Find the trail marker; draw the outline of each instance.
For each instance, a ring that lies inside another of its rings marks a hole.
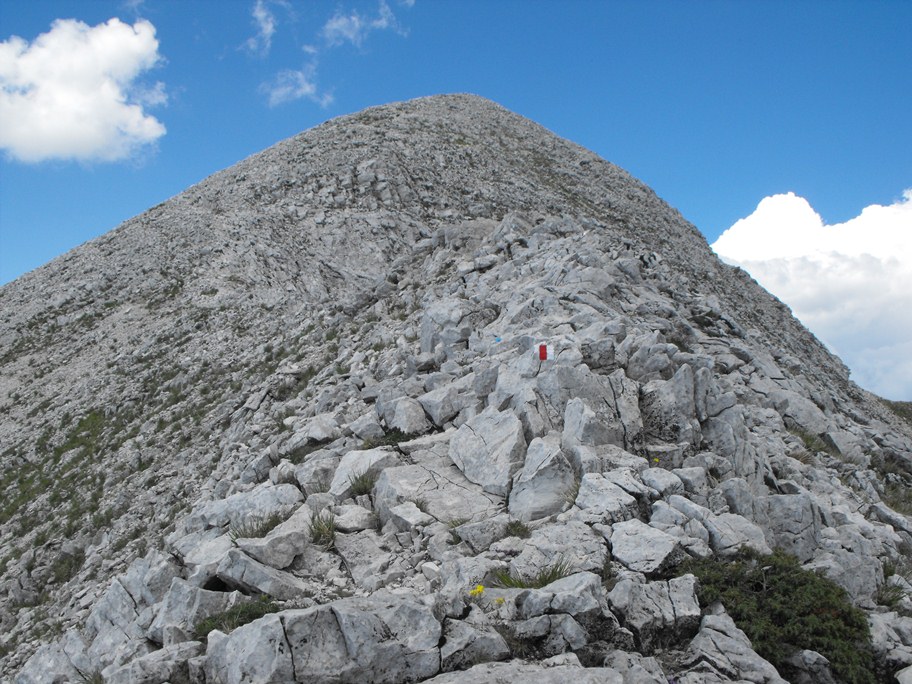
[[[539,360],[546,360],[554,358],[554,350],[552,345],[540,344],[538,350]]]

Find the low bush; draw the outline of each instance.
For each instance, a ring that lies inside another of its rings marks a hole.
[[[798,650],[807,649],[819,652],[830,661],[833,673],[841,681],[862,684],[875,682],[869,627],[864,612],[852,605],[845,591],[823,575],[803,569],[797,559],[781,551],[767,556],[748,551],[728,563],[715,559],[689,559],[677,567],[678,574],[693,573],[699,580],[699,601],[705,607],[719,600],[740,629],[749,637],[756,652],[771,663],[788,679],[791,673],[785,661]]]

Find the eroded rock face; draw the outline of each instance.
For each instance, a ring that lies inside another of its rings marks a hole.
[[[236,630],[226,637],[210,643],[206,661],[207,678],[231,684],[249,681],[289,681],[312,682],[349,681],[398,682],[425,679],[439,671],[441,625],[426,606],[408,601],[393,599],[359,599],[351,598],[304,610],[294,610],[267,616]]]
[[[721,264],[689,224],[625,172],[478,97],[444,96],[383,107],[327,123],[241,163],[0,291],[0,459],[18,477],[4,481],[0,497],[19,506],[0,526],[0,678],[24,683],[101,676],[111,681],[531,681],[668,682],[783,681],[724,612],[697,605],[694,580],[677,568],[685,557],[728,559],[782,547],[839,584],[869,614],[880,671],[909,669],[908,600],[886,613],[875,601],[908,581],[896,573],[912,547],[912,524],[894,496],[912,484],[912,444],[907,426],[848,381],[846,370],[780,305],[741,272]],[[202,618],[225,616],[243,603],[277,611],[199,643],[195,631]],[[794,670],[824,677],[821,659],[806,651]]]

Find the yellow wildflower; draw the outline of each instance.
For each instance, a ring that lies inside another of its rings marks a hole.
[[[501,606],[505,603],[505,599],[502,597],[497,597],[494,602],[497,606]]]
[[[479,597],[484,593],[484,589],[483,585],[479,584],[476,587],[468,592],[470,596],[475,597]]]

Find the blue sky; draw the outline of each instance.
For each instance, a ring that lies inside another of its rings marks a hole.
[[[441,0],[316,2],[300,0],[166,0],[94,1],[32,0],[0,2],[0,77],[5,101],[35,86],[47,71],[22,67],[40,35],[49,59],[72,54],[54,20],[77,19],[85,25],[68,24],[70,40],[85,38],[114,17],[123,23],[109,51],[137,49],[115,63],[133,70],[120,76],[121,110],[94,117],[95,122],[128,115],[125,106],[133,103],[134,130],[87,149],[77,127],[57,131],[59,146],[32,126],[28,108],[0,108],[0,283],[4,283],[158,203],[223,168],[326,119],[378,104],[442,92],[472,92],[486,96],[603,156],[639,177],[699,228],[710,242],[740,219],[751,215],[763,198],[790,192],[808,201],[827,226],[848,222],[870,205],[895,205],[912,185],[912,2],[907,0],[722,2]],[[51,94],[80,75],[45,85]]]

